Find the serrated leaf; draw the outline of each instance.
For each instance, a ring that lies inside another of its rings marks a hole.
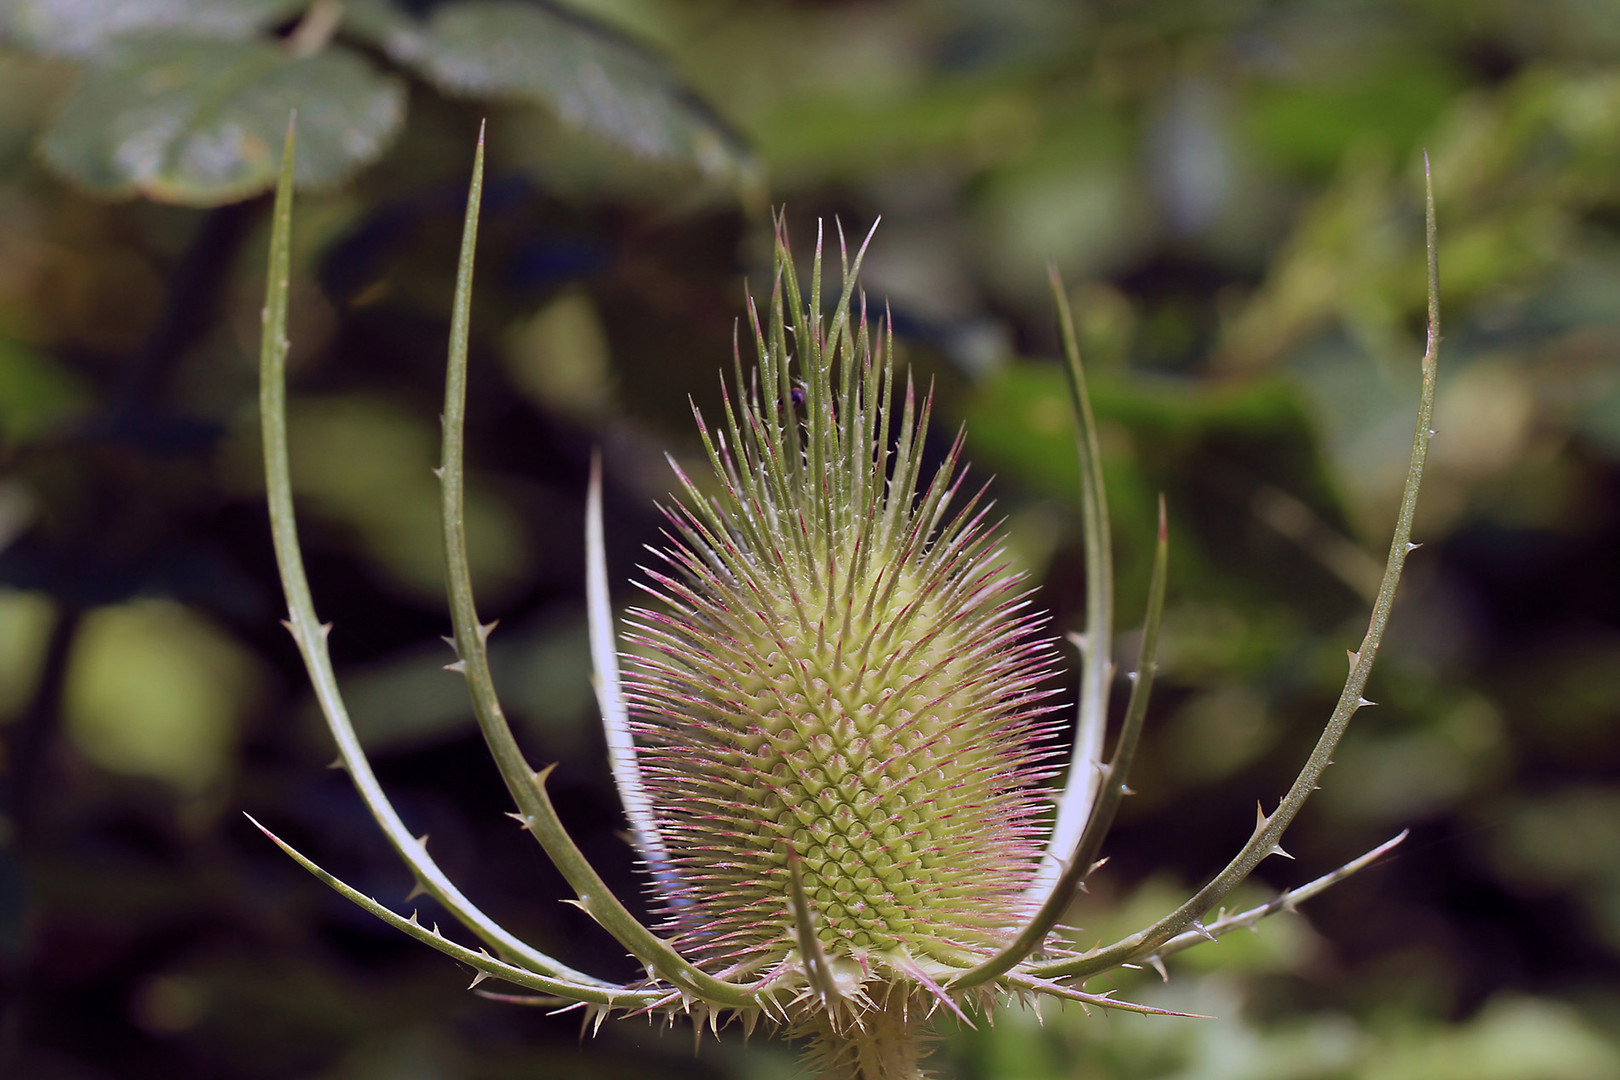
[[[10,0],[0,6],[0,33],[9,41],[28,50],[55,55],[87,58],[106,53],[121,37],[165,31],[181,32],[190,37],[231,40],[242,40],[304,6],[305,0]]]
[[[590,133],[641,159],[697,169],[703,176],[734,187],[752,187],[759,183],[759,166],[749,147],[654,53],[608,27],[543,0],[461,0],[436,6],[427,22],[418,22],[375,0],[355,6],[344,26],[376,41],[393,59],[415,70],[450,95],[535,103],[552,111],[567,125]]]
[[[50,166],[91,191],[110,196],[145,195],[155,200],[193,205],[218,205],[269,190],[275,180],[278,148],[293,109],[298,111],[300,151],[296,176],[300,187],[333,183],[377,157],[393,139],[403,119],[406,98],[401,80],[378,72],[360,56],[337,46],[299,59],[272,44],[148,36],[122,42],[106,64],[86,70],[42,140],[43,153]]]

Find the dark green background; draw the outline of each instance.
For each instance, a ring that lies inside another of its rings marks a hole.
[[[935,1062],[943,1077],[1603,1080],[1620,1074],[1620,7],[1596,0],[738,2],[605,0],[574,6],[354,2],[306,69],[285,67],[299,3],[99,0],[95,34],[50,30],[56,0],[9,0],[0,14],[0,783],[0,1075],[37,1080],[342,1080],[793,1075],[792,1051],[730,1033],[692,1055],[690,1030],[625,1020],[581,1041],[577,1021],[466,994],[470,974],[354,911],[275,851],[241,816],[249,811],[361,889],[401,905],[410,886],[331,758],[281,616],[258,478],[255,366],[267,223],[265,138],[295,103],[311,136],[295,228],[292,333],[294,466],[316,599],[382,780],[443,865],[485,909],[579,967],[633,977],[616,946],[561,900],[562,882],[514,825],[446,662],[432,466],[455,246],[476,127],[488,117],[490,154],[473,344],[470,529],[497,674],[533,759],[561,762],[551,786],[569,826],[625,897],[640,897],[593,714],[583,636],[583,497],[592,447],[604,451],[612,573],[627,584],[672,484],[662,453],[696,460],[688,398],[713,411],[747,282],[767,289],[771,206],[782,206],[802,257],[821,218],[861,235],[882,215],[865,280],[874,309],[889,305],[906,360],[940,395],[939,445],[964,421],[975,476],[991,475],[1011,547],[1063,631],[1078,627],[1083,594],[1074,462],[1045,275],[1049,257],[1067,276],[1092,370],[1116,527],[1122,625],[1140,618],[1155,495],[1167,493],[1173,541],[1163,675],[1130,800],[1096,884],[1071,915],[1084,945],[1151,921],[1226,860],[1290,779],[1326,716],[1362,630],[1409,444],[1422,342],[1421,148],[1434,160],[1446,328],[1436,439],[1408,576],[1369,697],[1323,787],[1246,898],[1310,879],[1408,826],[1413,836],[1388,860],[1293,915],[1177,957],[1171,979],[1122,977],[1127,997],[1218,1016],[1208,1021],[1016,1011],[944,1041]],[[128,142],[178,116],[242,136],[129,176]],[[140,15],[139,38],[113,35],[115,10]]]

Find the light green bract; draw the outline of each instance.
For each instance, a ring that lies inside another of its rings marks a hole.
[[[840,248],[843,290],[831,312],[821,311],[821,245],[802,296],[783,234],[778,236],[775,285],[764,321],[750,308],[757,365],[746,372],[739,355],[719,426],[697,419],[715,482],[701,487],[676,468],[684,499],[669,511],[670,543],[641,584],[656,602],[631,614],[636,657],[621,676],[603,552],[599,469],[587,497],[588,595],[594,674],[612,765],[634,842],[663,911],[659,926],[643,927],[609,891],[563,828],[537,772],[519,749],[496,697],[469,579],[464,531],[462,449],[470,292],[483,161],[482,138],[474,165],[452,323],[440,476],[454,642],[476,716],[522,821],[569,883],[578,904],[646,968],[646,979],[620,986],[575,970],[515,938],[459,892],[408,830],[378,785],[346,714],[301,564],[287,463],[284,372],[293,141],[289,132],[276,201],[262,352],[261,400],[271,521],[293,632],[347,770],[386,836],[420,883],[480,944],[468,947],[355,891],[276,839],[300,865],[377,917],[521,993],[490,996],[584,1010],[594,1026],[611,1013],[684,1013],[711,1029],[735,1018],[750,1032],[762,1021],[807,1044],[826,1077],[912,1080],[941,1009],[970,1024],[1003,1000],[1051,998],[1138,1012],[1161,1012],[1086,989],[1087,979],[1118,967],[1144,965],[1293,905],[1373,862],[1403,837],[1258,908],[1204,919],[1280,842],[1359,707],[1406,555],[1432,417],[1438,336],[1432,195],[1428,198],[1429,338],[1412,460],[1382,586],[1338,704],[1294,785],[1220,873],[1173,913],[1119,942],[1082,952],[1051,933],[1099,857],[1147,711],[1164,596],[1167,541],[1162,511],[1140,653],[1112,759],[1102,756],[1113,660],[1110,544],[1096,436],[1064,291],[1053,276],[1077,423],[1089,589],[1080,702],[1065,782],[1049,812],[1056,712],[1043,690],[1057,662],[1045,621],[1003,560],[982,497],[961,491],[960,436],[932,476],[921,463],[930,402],[896,383],[889,334],[869,323],[855,284],[861,259]]]

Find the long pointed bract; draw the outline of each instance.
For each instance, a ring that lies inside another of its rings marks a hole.
[[[1362,696],[1385,631],[1407,555],[1412,548],[1411,531],[1432,432],[1440,337],[1440,322],[1435,214],[1432,184],[1425,155],[1428,304],[1427,345],[1421,364],[1421,393],[1409,467],[1383,577],[1362,644],[1352,656],[1351,669],[1337,703],[1315,747],[1290,788],[1271,815],[1262,815],[1253,834],[1234,859],[1192,898],[1153,925],[1114,944],[1077,958],[1036,965],[1033,970],[1043,976],[1086,976],[1153,952],[1161,945],[1189,929],[1253,871],[1260,862],[1278,850],[1281,836],[1316,788],[1354,714],[1368,702]]]
[[[351,723],[332,668],[327,641],[328,628],[316,616],[298,540],[287,447],[285,363],[288,346],[287,332],[294,128],[289,124],[275,200],[260,356],[260,410],[269,512],[276,559],[288,606],[287,625],[302,656],[323,715],[335,741],[344,767],[388,842],[412,870],[422,888],[470,930],[503,955],[535,971],[583,983],[612,985],[569,967],[518,939],[473,905],[446,876],[399,817],[377,781]]]
[[[658,832],[642,779],[622,691],[606,561],[602,503],[602,481],[600,453],[593,453],[586,511],[587,612],[594,687],[602,716],[610,767],[637,850],[655,881],[662,884],[667,895],[673,892],[669,876],[668,857]]]
[[[1083,669],[1070,762],[1044,859],[1028,894],[1035,903],[1045,903],[1064,872],[1066,857],[1078,844],[1097,798],[1112,675],[1113,592],[1112,543],[1099,442],[1067,292],[1054,266],[1050,268],[1049,279],[1058,315],[1068,384],[1075,416],[1086,574],[1086,625],[1082,648]]]
[[[546,976],[499,960],[482,951],[467,948],[422,925],[414,914],[407,919],[348,885],[323,869],[250,816],[249,820],[268,838],[297,863],[345,898],[391,926],[476,969],[482,973],[514,984],[579,1001],[623,1008],[644,1007],[657,999],[657,992],[591,982],[586,983]]]
[[[752,1003],[752,989],[711,976],[687,962],[666,942],[641,925],[608,888],[563,827],[544,788],[545,773],[533,770],[524,758],[498,700],[488,662],[486,642],[492,627],[479,623],[472,590],[465,538],[463,439],[471,291],[484,158],[482,133],[475,158],[458,271],[446,381],[443,452],[440,474],[448,585],[456,646],[476,716],[496,764],[528,828],[575,891],[580,907],[652,971],[681,989],[726,1006],[741,1007]]]

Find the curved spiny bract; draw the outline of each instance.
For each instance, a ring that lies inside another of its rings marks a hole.
[[[889,344],[854,307],[851,266],[840,303],[827,315],[801,303],[784,240],[768,330],[756,330],[758,373],[728,393],[723,426],[701,428],[718,483],[709,495],[682,473],[685,500],[669,511],[668,544],[643,586],[663,604],[632,613],[625,683],[640,765],[679,895],[668,906],[668,927],[683,952],[711,971],[742,964],[795,972],[808,966],[796,932],[789,861],[797,858],[816,939],[838,984],[840,1016],[816,1019],[827,995],[807,995],[795,1015],[808,1029],[882,1027],[891,1009],[926,1013],[940,982],[994,950],[1030,915],[1027,895],[1044,840],[1053,722],[1047,683],[1058,661],[1043,615],[1029,610],[1020,577],[1005,565],[982,497],[962,498],[958,440],[932,478],[919,476],[929,403],[897,388]]]

